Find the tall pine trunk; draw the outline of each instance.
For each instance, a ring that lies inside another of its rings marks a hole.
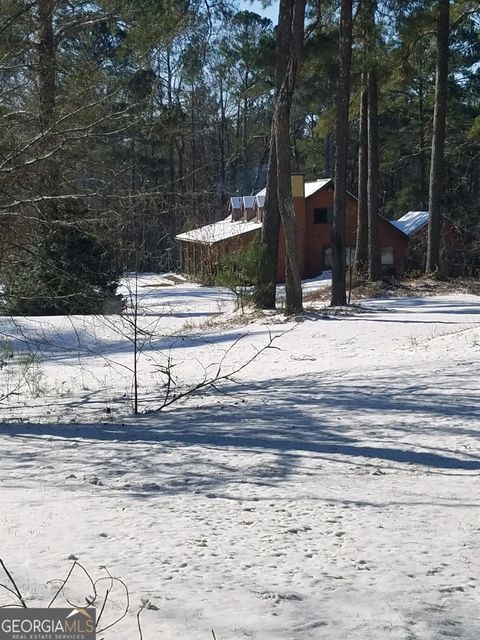
[[[438,0],[436,80],[434,115],[431,160],[429,194],[429,216],[426,273],[431,274],[439,273],[441,269],[440,253],[441,237],[441,205],[442,181],[444,173],[444,154],[446,119],[449,41],[449,0]]]
[[[368,72],[368,276],[371,281],[376,281],[380,278],[381,270],[381,259],[379,243],[379,227],[378,223],[379,201],[378,193],[379,177],[379,154],[378,131],[378,114],[377,75],[376,68],[374,67]]]
[[[274,117],[277,159],[277,189],[279,210],[285,237],[285,281],[286,297],[285,310],[287,314],[301,313],[303,309],[302,295],[301,274],[298,251],[296,214],[293,204],[291,181],[290,117],[293,97],[300,68],[304,34],[305,0],[293,0],[293,6],[288,68],[279,93]]]
[[[293,0],[281,0],[279,8],[279,16],[277,32],[275,81],[276,87],[274,101],[274,111],[271,128],[269,157],[268,161],[266,194],[264,214],[260,244],[261,244],[260,259],[257,281],[254,291],[254,302],[258,307],[266,309],[276,308],[276,283],[279,234],[281,222],[278,200],[277,179],[277,164],[275,111],[278,98],[288,67],[288,58],[286,54],[290,47],[291,30],[293,14]]]
[[[168,134],[168,172],[169,176],[168,197],[168,206],[166,218],[167,228],[171,238],[174,238],[178,231],[177,200],[177,195],[178,186],[176,182],[175,139],[175,130],[172,125]],[[166,52],[167,84],[167,97],[169,114],[172,118],[174,109],[173,94],[173,74],[171,58],[171,51],[169,46]],[[152,120],[155,118],[152,112]]]
[[[191,95],[190,106],[191,110],[190,125],[191,149],[191,172],[192,206],[193,218],[196,222],[197,218],[197,173],[196,156],[197,152],[196,145],[196,126],[195,111],[196,107],[195,90],[193,83],[191,84]]]
[[[348,141],[349,108],[350,92],[350,76],[352,45],[352,0],[341,0],[340,46],[340,66],[336,105],[335,140],[336,151],[335,164],[335,183],[332,240],[332,285],[331,306],[345,306],[347,302],[346,297],[346,263],[345,256],[346,216]]]
[[[420,151],[419,156],[420,178],[421,204],[422,211],[426,211],[427,191],[427,184],[426,173],[427,167],[425,149],[425,119],[424,96],[424,92],[423,79],[421,79],[419,85],[419,131]]]
[[[219,141],[220,163],[220,175],[221,191],[220,195],[221,199],[221,204],[225,205],[228,199],[227,197],[226,184],[226,160],[225,156],[226,140],[226,128],[225,105],[225,101],[223,85],[223,81],[220,77],[219,82],[220,122],[219,127]]]
[[[355,261],[355,268],[358,274],[366,275],[368,262],[368,151],[368,93],[366,85],[366,74],[362,74],[362,87],[360,97],[359,128],[358,173],[358,203],[357,226]]]
[[[261,234],[261,247],[257,280],[254,290],[254,301],[257,306],[264,309],[276,309],[276,280],[278,257],[278,247],[280,226],[281,222],[278,202],[277,185],[277,160],[274,127],[272,122],[272,127],[267,174],[267,181],[264,216]]]
[[[59,167],[53,155],[54,151],[54,138],[52,130],[55,121],[56,93],[56,76],[57,70],[56,47],[53,23],[53,16],[55,4],[55,0],[39,0],[38,7],[38,35],[39,39],[38,48],[38,117],[40,128],[42,132],[42,152],[46,159],[42,162],[39,179],[39,191],[42,196],[58,196],[59,180]],[[48,218],[54,214],[56,207],[52,201],[46,201],[43,206],[44,214]]]
[[[368,0],[365,6],[367,35],[367,45],[369,49],[371,58],[367,75],[367,90],[368,94],[367,103],[368,161],[367,196],[368,220],[368,278],[372,281],[376,281],[380,278],[381,270],[381,258],[379,242],[379,227],[378,223],[379,203],[379,152],[378,129],[378,85],[376,55],[377,45],[376,25],[375,16],[377,5],[377,0]]]

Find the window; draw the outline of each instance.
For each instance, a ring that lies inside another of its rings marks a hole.
[[[388,276],[393,275],[395,271],[394,262],[394,253],[392,247],[384,247],[381,251],[381,270],[383,274]]]
[[[326,208],[315,208],[313,211],[313,220],[314,224],[327,224],[332,222],[332,209]]]
[[[393,248],[391,247],[383,247],[381,253],[381,264],[384,265],[389,265],[389,266],[394,264],[394,259]]]

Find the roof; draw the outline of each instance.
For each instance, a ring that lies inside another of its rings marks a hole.
[[[246,221],[232,221],[231,216],[227,216],[224,220],[183,233],[176,236],[177,240],[188,242],[197,242],[210,245],[233,237],[261,229],[262,223],[255,220]]]
[[[313,195],[333,181],[330,177],[325,179],[321,179],[311,182],[306,182],[304,186],[305,190],[305,199]],[[266,187],[256,194],[257,198],[266,196]]]
[[[411,236],[428,224],[429,213],[424,211],[411,211],[395,221],[390,221],[391,224],[408,236]]]
[[[305,199],[313,195],[325,187],[331,182],[331,177],[326,179],[322,179],[311,182],[305,182]]]

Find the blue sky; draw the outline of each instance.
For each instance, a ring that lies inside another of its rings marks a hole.
[[[240,0],[239,5],[241,9],[252,11],[261,15],[269,18],[275,23],[277,22],[278,14],[278,0],[273,0],[267,8],[263,8],[261,0],[253,0],[253,3],[249,0]]]

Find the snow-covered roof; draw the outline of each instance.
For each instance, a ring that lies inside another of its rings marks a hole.
[[[230,198],[230,204],[232,209],[240,209],[242,204],[242,198],[240,197],[235,196]]]
[[[312,182],[305,182],[305,199],[313,195],[317,192],[322,189],[326,186],[331,182],[331,178],[324,179],[320,179]],[[261,197],[265,198],[266,192],[266,187],[256,194],[257,198]]]
[[[255,200],[255,196],[244,196],[243,199],[243,203],[245,208],[252,209],[254,206]]]
[[[256,203],[259,208],[263,208],[265,205],[265,195],[257,195],[256,198]]]
[[[242,220],[236,221],[232,221],[231,215],[224,219],[224,220],[182,233],[175,237],[179,240],[189,242],[197,242],[207,244],[211,244],[250,232],[261,229],[262,223],[255,220],[251,220],[246,222]]]
[[[305,199],[313,195],[317,192],[325,187],[331,182],[331,177],[326,179],[321,179],[316,181],[310,182],[305,182]]]
[[[422,211],[410,211],[399,219],[395,221],[391,221],[392,224],[406,235],[411,236],[427,225],[429,216],[428,212]]]

